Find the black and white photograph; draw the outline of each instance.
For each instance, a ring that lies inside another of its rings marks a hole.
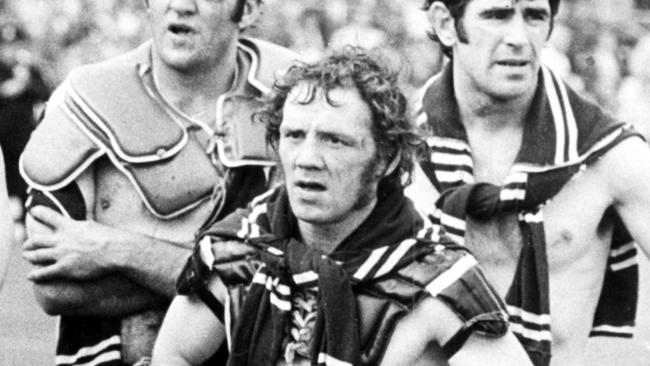
[[[0,0],[0,366],[650,366],[650,0]]]

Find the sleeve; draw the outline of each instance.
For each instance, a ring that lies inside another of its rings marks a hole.
[[[476,332],[489,337],[500,337],[506,334],[508,330],[508,317],[505,303],[489,283],[475,258],[465,250],[446,250],[430,254],[415,265],[400,272],[423,287],[425,296],[434,296],[447,304],[454,313],[463,321],[463,326],[442,348],[448,358],[458,351],[473,332]]]
[[[177,283],[177,292],[181,295],[196,295],[206,304],[220,321],[224,322],[224,306],[208,288],[208,282],[211,276],[218,276],[227,288],[231,288],[243,285],[248,286],[259,266],[258,254],[256,249],[244,243],[230,240],[226,241],[222,238],[207,235],[199,237],[193,251],[182,272]]]

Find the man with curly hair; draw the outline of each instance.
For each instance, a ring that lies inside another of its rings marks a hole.
[[[650,184],[650,152],[647,145],[630,126],[615,120],[599,107],[581,97],[540,62],[540,54],[551,32],[560,0],[428,0],[424,3],[432,25],[432,34],[450,57],[450,62],[426,84],[422,104],[424,112],[419,122],[433,132],[427,141],[430,150],[420,166],[427,177],[416,177],[411,196],[418,206],[432,216],[434,224],[473,252],[507,304],[512,329],[536,365],[580,365],[584,363],[584,352],[590,336],[631,337],[636,313],[638,278],[634,240],[650,254]]]
[[[195,252],[179,282],[179,293],[167,314],[154,350],[153,365],[199,365],[222,344],[228,342],[230,352],[229,365],[448,365],[529,365],[525,352],[508,329],[504,306],[483,276],[470,252],[437,234],[403,194],[403,187],[412,169],[414,145],[418,141],[406,116],[406,100],[396,85],[396,77],[367,54],[352,47],[314,64],[294,65],[275,85],[275,96],[257,119],[266,122],[269,142],[276,148],[286,182],[255,199],[247,210],[240,210],[206,228],[198,237]]]

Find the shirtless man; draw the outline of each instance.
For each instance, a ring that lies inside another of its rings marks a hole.
[[[225,215],[267,189],[268,168],[274,162],[264,157],[264,128],[256,140],[250,116],[260,105],[255,99],[270,89],[276,67],[295,58],[294,53],[270,43],[241,37],[239,32],[255,22],[260,12],[259,0],[150,0],[146,4],[154,40],[121,57],[74,70],[51,98],[45,115],[22,156],[21,171],[31,188],[28,223],[29,239],[24,245],[23,257],[36,266],[27,276],[33,282],[37,300],[48,315],[62,315],[59,331],[56,365],[129,365],[147,362],[165,310],[175,292],[175,282],[189,254],[194,233],[210,215]],[[237,136],[233,131],[245,131]]]
[[[508,304],[513,329],[536,365],[580,365],[589,335],[629,337],[634,323],[638,281],[634,247],[622,223],[646,253],[650,252],[650,157],[647,144],[629,127],[614,121],[600,109],[577,95],[539,62],[540,53],[551,31],[559,0],[447,0],[425,2],[432,26],[432,36],[441,43],[451,60],[441,73],[427,83],[423,101],[424,114],[421,119],[433,132],[428,142],[431,152],[421,164],[420,175],[407,194],[442,227],[473,252]]]
[[[446,239],[440,239],[403,194],[403,178],[409,175],[413,165],[413,130],[405,115],[405,98],[396,86],[396,78],[365,53],[350,49],[314,64],[293,66],[278,83],[277,94],[261,118],[266,120],[272,144],[277,148],[286,183],[255,199],[248,210],[239,210],[199,234],[196,249],[180,284],[181,296],[175,297],[165,319],[154,350],[153,365],[199,365],[222,344],[228,342],[231,354],[228,365],[448,365],[484,365],[531,365],[523,349],[504,322],[505,310],[466,249]]]

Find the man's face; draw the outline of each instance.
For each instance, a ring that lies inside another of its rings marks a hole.
[[[285,176],[285,182],[292,211],[300,221],[318,225],[335,224],[347,219],[362,209],[376,202],[376,192],[380,167],[376,144],[371,132],[371,114],[368,106],[361,98],[357,90],[352,88],[338,88],[330,91],[329,96],[336,106],[329,105],[321,90],[316,90],[315,99],[307,104],[301,104],[296,101],[309,99],[310,88],[305,82],[295,87],[289,95],[283,109],[283,119],[280,126],[279,155]]]
[[[231,15],[235,7],[236,0],[149,0],[149,9],[152,30],[155,47],[163,62],[169,66],[180,71],[188,71],[204,66],[215,65],[219,55],[237,38],[237,25],[230,20]]]
[[[453,57],[456,77],[460,78],[457,82],[463,82],[471,89],[498,99],[512,99],[531,93],[535,88],[540,62],[540,55],[550,30],[551,20],[550,6],[548,0],[473,0],[468,3],[461,21],[468,41],[456,43],[453,50]]]

